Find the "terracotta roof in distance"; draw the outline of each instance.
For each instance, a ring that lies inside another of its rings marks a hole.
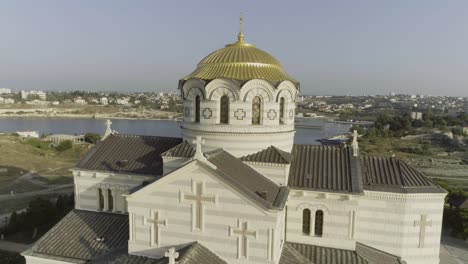
[[[274,146],[271,146],[267,148],[256,153],[255,153],[241,157],[241,161],[252,162],[269,163],[286,164],[290,164],[293,158],[291,154],[285,151],[281,150]]]

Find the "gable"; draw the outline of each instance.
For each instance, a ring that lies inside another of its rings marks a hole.
[[[225,180],[217,171],[201,162],[196,160],[190,162],[178,169],[128,196],[129,201],[138,200],[161,192],[166,193],[171,192],[170,196],[179,195],[182,193],[186,194],[190,190],[194,192],[194,186],[197,182],[202,183],[206,192],[216,196],[216,203],[223,203],[223,197],[229,197],[230,202],[235,196],[239,204],[249,204],[264,214],[267,209],[262,202],[261,204],[256,197],[252,198],[253,194],[248,194],[237,185]],[[216,193],[210,192],[210,187],[216,189]]]

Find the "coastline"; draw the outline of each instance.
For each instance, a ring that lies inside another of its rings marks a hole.
[[[168,120],[175,121],[180,116],[176,115],[172,118],[168,118],[146,117],[137,117],[115,116],[111,114],[58,114],[52,115],[30,114],[10,114],[6,115],[0,115],[0,119],[36,119],[34,120],[41,119],[99,119],[103,120],[107,119],[120,120],[155,120],[153,121],[162,120]]]

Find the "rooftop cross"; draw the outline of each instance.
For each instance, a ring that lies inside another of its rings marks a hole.
[[[111,126],[112,125],[112,121],[109,119],[107,119],[105,123],[106,125],[106,129],[104,135],[103,134],[102,140],[103,140],[107,137],[113,133]]]
[[[204,158],[202,150],[202,144],[206,143],[205,142],[205,140],[202,140],[201,136],[197,136],[195,140],[192,141],[193,144],[196,144],[196,148],[195,157],[197,159],[202,159]]]
[[[169,259],[168,264],[176,264],[176,262],[175,260],[179,257],[179,253],[175,251],[175,248],[173,247],[171,248],[165,253],[165,257],[167,257]]]
[[[238,42],[242,43],[243,42],[244,42],[243,26],[243,15],[241,12],[239,21],[240,25],[240,30],[238,36]]]

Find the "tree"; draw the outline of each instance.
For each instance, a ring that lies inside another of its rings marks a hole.
[[[350,132],[353,132],[355,129],[359,135],[363,135],[365,133],[365,129],[360,125],[352,125],[351,129],[350,127]]]
[[[100,139],[101,141],[101,135],[94,133],[86,133],[84,137],[86,142],[93,144],[97,143]]]

